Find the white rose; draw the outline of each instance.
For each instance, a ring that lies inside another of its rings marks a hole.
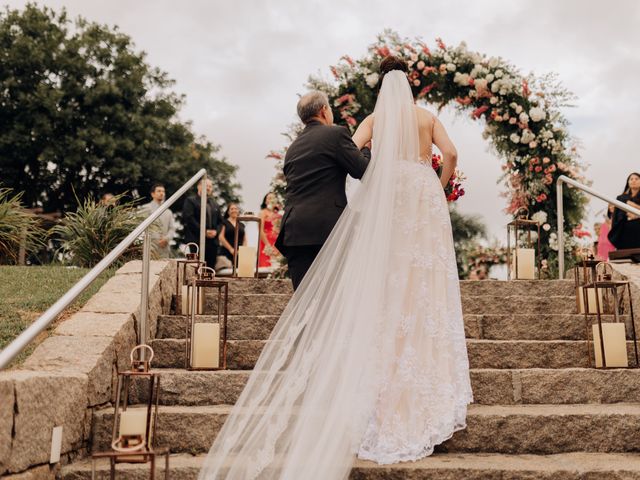
[[[496,82],[491,85],[491,90],[493,93],[497,93],[500,88],[500,85]]]
[[[544,231],[549,231],[551,228],[551,226],[547,223],[545,223],[542,227]]]
[[[519,118],[520,122],[525,124],[528,123],[529,119],[529,117],[525,112],[521,112],[523,113],[520,113]]]
[[[514,124],[518,121],[517,120],[515,117],[511,117],[509,120],[509,123],[513,125]]]
[[[462,86],[467,86],[469,82],[469,78],[470,78],[469,74],[457,72],[456,73],[454,77],[454,83],[455,83]]]
[[[446,66],[448,71],[452,71],[451,72],[455,71],[457,67],[456,66],[454,63],[448,63]]]
[[[536,148],[538,144],[537,143],[536,141],[531,141],[529,144],[529,148],[534,149]]]
[[[546,115],[546,114],[542,108],[536,107],[530,110],[529,114],[532,121],[537,122],[545,119]]]
[[[535,135],[531,130],[527,129],[524,129],[522,133],[522,140],[521,140],[523,144],[528,144],[534,140],[535,140]]]
[[[539,212],[535,212],[531,217],[531,221],[532,220],[538,223],[543,224],[547,222],[547,217],[548,219],[547,213],[544,211],[537,211]]]
[[[486,81],[490,83],[491,82],[494,80],[495,76],[493,74],[489,74],[485,77],[486,79]]]
[[[418,59],[418,55],[414,53],[413,52],[410,56],[411,61],[416,62]]]
[[[379,79],[379,75],[376,73],[372,73],[368,75],[365,78],[367,85],[371,88],[375,88],[378,83]]]
[[[480,91],[482,90],[486,90],[488,85],[487,80],[483,79],[476,79],[474,85],[476,90]]]
[[[503,71],[499,69],[495,71],[495,77],[497,78],[501,78],[503,75]]]
[[[514,133],[510,135],[510,140],[514,143],[519,143],[520,141],[520,137],[515,133]]]
[[[488,64],[490,68],[495,68],[497,67],[499,63],[499,59],[495,57],[491,57],[489,60]]]
[[[509,91],[505,88],[501,88],[499,91],[499,93],[501,96],[505,96],[508,92]]]
[[[444,61],[448,63],[452,61],[452,57],[447,53],[445,53],[443,57]]]
[[[519,105],[516,105],[515,110],[516,113],[519,114],[523,111],[523,107]]]
[[[420,60],[417,64],[417,68],[420,70],[422,70],[424,69],[426,65],[425,65],[424,61]]]
[[[498,100],[498,98],[494,96],[493,95],[490,99],[490,103],[493,105],[497,104]]]

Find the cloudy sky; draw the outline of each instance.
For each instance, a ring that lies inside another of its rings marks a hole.
[[[72,16],[80,15],[95,21],[117,26],[132,37],[138,49],[146,51],[150,63],[165,70],[177,81],[175,90],[186,95],[187,101],[182,117],[192,121],[196,132],[219,144],[230,161],[240,166],[239,175],[246,209],[256,209],[273,175],[273,164],[263,157],[272,149],[279,149],[287,141],[280,135],[295,118],[295,103],[310,73],[328,76],[328,68],[345,53],[357,58],[384,28],[392,28],[405,37],[421,37],[432,47],[437,36],[450,45],[465,41],[471,50],[507,59],[526,73],[556,72],[563,83],[578,96],[575,106],[564,111],[571,124],[571,133],[582,141],[582,161],[589,166],[587,174],[595,189],[612,196],[619,195],[628,172],[640,170],[637,148],[640,99],[638,80],[640,73],[640,3],[633,0],[598,1],[590,0],[431,0],[365,0],[278,0],[185,0],[178,2],[171,0],[49,0],[37,2],[56,8],[65,7]],[[490,153],[481,137],[482,125],[445,111],[441,117],[458,147],[460,166],[468,177],[467,195],[459,201],[460,210],[482,217],[492,235],[504,239],[504,200],[498,195],[502,187],[496,184],[502,162]],[[590,223],[605,204],[593,202]],[[12,0],[4,4],[20,8],[25,2]]]

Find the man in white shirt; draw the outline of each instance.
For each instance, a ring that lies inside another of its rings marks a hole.
[[[160,258],[170,258],[170,243],[175,233],[175,225],[173,215],[170,209],[166,209],[154,224],[154,228],[149,230],[156,254]],[[142,210],[148,215],[152,214],[156,210],[161,206],[165,199],[165,186],[157,183],[152,186],[150,193],[152,201],[142,206]]]

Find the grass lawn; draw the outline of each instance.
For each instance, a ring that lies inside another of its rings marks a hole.
[[[2,349],[16,337],[79,280],[90,269],[59,266],[0,266],[0,349]],[[43,332],[37,340],[30,345],[12,362],[12,366],[22,363],[39,343],[46,338],[60,320],[80,309],[93,294],[115,273],[115,269],[109,269],[94,281],[58,319],[49,326],[47,333]]]

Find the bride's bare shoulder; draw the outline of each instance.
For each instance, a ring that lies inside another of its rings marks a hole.
[[[417,115],[419,121],[424,122],[431,122],[435,121],[435,115],[431,112],[427,110],[428,109],[416,105],[414,108],[415,108]]]

